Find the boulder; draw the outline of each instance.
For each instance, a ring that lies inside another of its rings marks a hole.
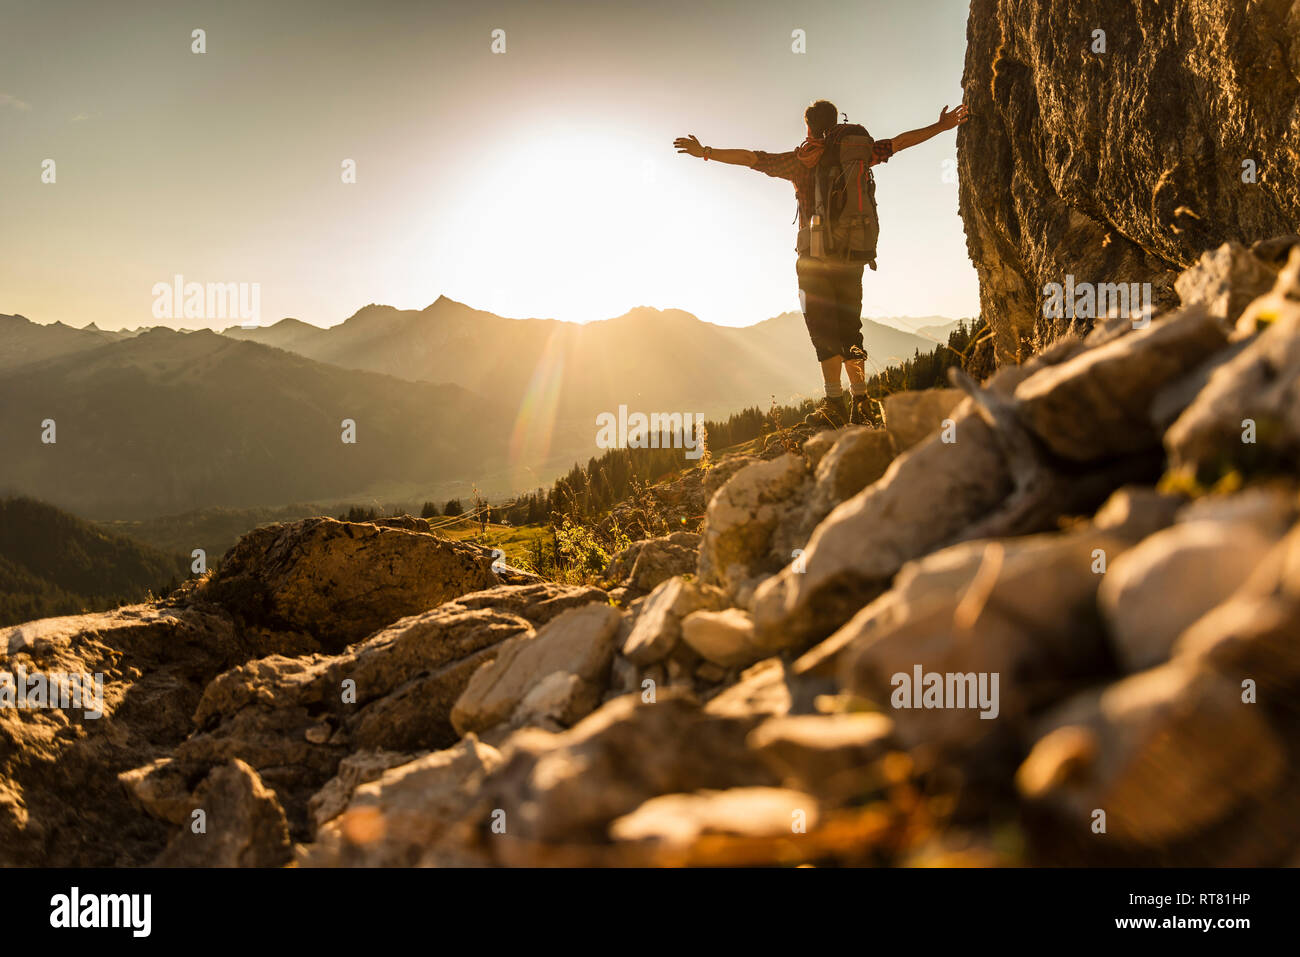
[[[622,647],[622,654],[635,664],[644,667],[664,660],[674,650],[681,636],[681,620],[691,613],[703,609],[718,609],[725,605],[725,597],[717,587],[703,585],[679,576],[663,582],[650,594],[635,621]]]
[[[821,461],[841,437],[844,433],[859,431],[861,427],[855,426],[847,426],[841,430],[826,429],[814,433],[803,442],[800,450],[809,471],[815,471]]]
[[[241,538],[200,593],[227,608],[244,628],[298,633],[313,637],[325,651],[338,651],[387,624],[466,594],[498,584],[489,549],[452,541],[431,533],[425,520],[407,519],[390,523],[356,523],[316,518],[263,526]]]
[[[1110,531],[1136,541],[1151,535],[1173,523],[1178,511],[1187,502],[1183,497],[1140,486],[1126,486],[1115,491],[1098,510],[1092,522],[1095,528]]]
[[[752,666],[741,673],[738,680],[710,699],[703,708],[709,714],[741,718],[749,718],[788,714],[794,706],[794,696],[785,665],[779,658],[769,658]]]
[[[892,434],[884,430],[861,427],[849,427],[840,431],[834,444],[814,467],[814,484],[808,507],[818,521],[840,503],[852,497],[882,477],[895,457]],[[835,432],[824,432],[820,435],[835,435]]]
[[[758,719],[706,713],[688,696],[664,690],[654,704],[644,704],[632,695],[615,698],[560,735],[524,728],[502,746],[504,764],[486,781],[479,806],[485,824],[496,810],[505,832],[486,838],[488,848],[499,863],[533,865],[567,859],[556,856],[576,845],[605,843],[610,825],[654,797],[666,794],[746,786],[772,786],[778,782],[764,764],[745,747],[745,738]]]
[[[439,843],[455,834],[454,826],[476,804],[477,792],[488,775],[502,762],[501,754],[471,734],[449,749],[433,752],[388,768],[370,780],[357,785],[343,811],[321,825],[312,844],[302,848],[297,857],[298,866],[404,867],[461,861],[439,860]]]
[[[785,788],[759,787],[739,787],[720,791],[702,791],[691,794],[670,794],[649,799],[634,811],[615,820],[610,827],[610,836],[616,841],[645,842],[674,846],[688,846],[705,834],[717,834],[747,837],[764,837],[805,833],[818,823],[818,801],[809,794]]]
[[[1063,826],[1086,834],[1097,809],[1105,812],[1105,840],[1151,849],[1189,840],[1276,787],[1284,774],[1286,761],[1283,745],[1258,707],[1243,703],[1239,685],[1219,675],[1174,661],[1074,697],[1043,718],[1034,747],[1015,777],[1022,794]]]
[[[740,604],[757,579],[776,570],[782,563],[769,555],[772,535],[807,489],[810,480],[803,460],[798,456],[787,454],[771,460],[752,463],[737,471],[715,494],[708,504],[698,562],[698,573],[702,583],[719,585]]]
[[[703,659],[725,668],[736,668],[751,664],[764,656],[753,641],[753,623],[749,615],[741,609],[731,608],[721,611],[695,611],[681,621],[682,640]]]
[[[460,735],[485,730],[511,717],[538,683],[558,672],[562,677],[550,681],[545,690],[546,707],[560,712],[551,716],[568,725],[590,712],[599,703],[604,692],[615,647],[614,643],[623,616],[609,604],[593,603],[561,613],[536,632],[504,641],[492,659],[475,672],[451,711],[451,721]],[[525,717],[544,700],[536,697],[519,716]]]
[[[768,550],[770,565],[779,567],[789,563],[801,553],[815,529],[833,509],[882,477],[894,457],[892,440],[886,431],[858,426],[849,426],[840,430],[823,430],[814,437],[831,436],[835,441],[813,468],[812,485],[791,502],[791,506],[772,535]]]
[[[401,620],[337,655],[273,656],[250,661],[214,677],[193,708],[195,733],[170,748],[171,765],[135,775],[129,783],[138,797],[157,789],[151,778],[158,772],[197,784],[211,768],[235,758],[245,761],[276,791],[297,841],[311,835],[308,801],[338,774],[341,760],[358,751],[393,751],[407,753],[449,747],[460,737],[451,722],[452,708],[479,667],[496,655],[498,646],[509,638],[532,633],[535,626],[552,621],[569,601],[587,605],[589,589],[552,585],[500,586]],[[533,613],[516,601],[514,588],[535,600]],[[491,607],[473,607],[485,602],[534,614],[533,619]]]
[[[1188,510],[1190,518],[1150,536],[1110,563],[1097,597],[1120,664],[1128,673],[1143,670],[1166,660],[1180,633],[1228,597],[1246,580],[1279,538],[1282,530],[1246,520],[1195,520],[1196,510]]]
[[[382,776],[388,769],[411,762],[417,755],[403,752],[361,750],[341,759],[336,774],[308,802],[308,811],[318,833],[321,826],[335,818],[346,809],[357,787]]]
[[[540,627],[564,611],[594,602],[606,601],[606,593],[595,587],[562,585],[550,582],[520,585],[503,585],[460,596],[454,601],[458,608],[474,610],[490,610],[515,615],[526,620],[535,627]]]
[[[963,543],[921,561],[905,585],[929,600],[908,602],[906,611],[877,628],[866,618],[849,623],[860,632],[849,639],[839,661],[841,686],[877,704],[893,718],[895,736],[904,747],[925,746],[950,755],[982,743],[984,739],[1011,734],[1073,682],[1105,674],[1108,657],[1094,602],[1102,576],[1097,572],[1098,552],[1117,556],[1129,543],[1109,533],[1087,528],[1068,534],[1047,534],[1017,539]],[[923,696],[923,685],[939,675],[945,695],[932,701]]]
[[[1248,473],[1276,470],[1290,475],[1300,463],[1300,384],[1300,302],[1279,295],[1267,312],[1267,326],[1235,356],[1211,372],[1206,385],[1165,434],[1164,442],[1172,469],[1191,473],[1208,483],[1235,469]],[[1288,282],[1300,300],[1300,252],[1298,248],[1278,285]]]
[[[1159,438],[1151,422],[1150,411],[1153,401],[1162,388],[1186,374],[1226,344],[1226,334],[1203,306],[1197,305],[1155,320],[1144,328],[1085,351],[1065,363],[1044,369],[1020,383],[1015,392],[1019,417],[1054,454],[1075,462],[1090,462],[1127,455],[1159,446]]]
[[[0,706],[0,864],[8,866],[127,866],[148,864],[165,846],[170,831],[161,821],[143,814],[118,783],[117,775],[156,760],[191,733],[191,718],[205,685],[218,673],[257,655],[298,650],[290,637],[240,635],[227,616],[211,606],[179,607],[160,604],[126,606],[107,612],[40,620],[0,629],[0,672],[29,676],[84,675],[102,679],[102,715],[92,692],[75,708]],[[182,794],[187,796],[196,780],[182,783]]]
[[[893,723],[887,715],[867,712],[843,712],[830,714],[807,714],[770,717],[749,734],[748,744],[780,777],[786,786],[804,790],[829,803],[839,804],[869,792],[881,780],[872,765],[886,753],[891,741]]]
[[[1300,299],[1300,237],[1293,235],[1285,237],[1276,237],[1266,243],[1256,243],[1252,248],[1257,251],[1262,245],[1277,244],[1278,268],[1277,278],[1271,289],[1254,299],[1242,312],[1236,321],[1233,338],[1237,341],[1247,340],[1256,333],[1260,332],[1276,321],[1280,315],[1290,310]]]
[[[990,429],[977,415],[969,412],[957,416],[955,443],[941,442],[942,436],[933,436],[895,460],[881,479],[837,507],[815,530],[799,565],[788,566],[757,588],[752,605],[758,645],[772,652],[802,648],[828,635],[884,590],[904,563],[931,551],[992,510],[1005,498],[1011,488],[1008,468]]]
[[[1271,290],[1277,278],[1277,267],[1258,257],[1240,243],[1231,240],[1215,249],[1205,251],[1194,265],[1179,275],[1175,282],[1175,288],[1183,306],[1203,305],[1208,313],[1218,321],[1225,332],[1232,332],[1237,319],[1251,301]]]
[[[141,811],[158,819],[178,825],[186,824],[194,807],[193,785],[188,774],[171,757],[163,757],[140,767],[119,773],[118,780],[132,801]]]
[[[202,818],[187,820],[153,865],[160,867],[275,867],[286,863],[290,857],[289,833],[284,812],[272,791],[265,787],[256,772],[244,762],[235,759],[213,769],[194,792],[191,805],[195,811],[203,811]]]
[[[1300,682],[1300,644],[1295,637],[1300,631],[1300,528],[1293,528],[1256,567],[1251,575],[1229,599],[1208,612],[1182,633],[1173,650],[1175,658],[1195,661],[1239,683],[1249,680],[1259,686],[1259,699],[1289,715],[1293,712],[1290,703]]]
[[[646,594],[666,580],[674,576],[694,573],[697,564],[700,537],[697,533],[681,531],[664,537],[635,542],[612,559],[605,573],[605,578],[625,590],[627,599]]]
[[[965,397],[961,390],[952,388],[896,392],[888,395],[883,400],[885,429],[892,443],[895,453],[901,453],[917,445],[931,434],[939,431],[944,421],[951,418],[957,407]]]

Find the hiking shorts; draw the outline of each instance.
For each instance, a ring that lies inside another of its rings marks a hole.
[[[838,356],[848,360],[855,359],[853,348],[863,349],[863,338],[861,316],[863,291],[862,287],[863,263],[830,263],[800,255],[796,264],[800,299],[806,326],[819,362]]]

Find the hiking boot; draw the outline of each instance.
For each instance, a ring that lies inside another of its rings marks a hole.
[[[843,398],[833,398],[826,397],[804,418],[804,424],[815,430],[836,429],[843,427],[846,423],[845,407]]]
[[[875,426],[876,412],[874,404],[869,396],[864,395],[850,398],[849,419],[849,424]]]

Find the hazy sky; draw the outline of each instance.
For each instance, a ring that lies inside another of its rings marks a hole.
[[[802,109],[824,96],[879,138],[930,123],[959,100],[967,8],[965,0],[526,2],[245,2],[0,0],[0,312],[112,328],[155,324],[152,287],[181,273],[190,282],[259,282],[263,323],[287,316],[332,326],[369,301],[420,309],[442,294],[501,314],[585,321],[616,316],[637,305],[683,308],[710,322],[742,326],[798,307],[793,252],[795,202],[789,183],[673,153],[672,138],[694,132],[706,145],[785,151],[803,139]],[[877,168],[881,223],[879,272],[866,271],[865,314],[974,316],[978,311],[977,276],[966,255],[955,181],[945,182],[945,162],[955,160],[955,133],[947,132]],[[791,53],[794,29],[806,31],[807,54]],[[206,30],[206,54],[190,52],[195,28]],[[491,32],[505,29],[506,53],[491,53]],[[356,160],[357,183],[342,183],[341,163]],[[56,184],[40,182],[45,159],[56,161]],[[232,325],[231,321],[175,321],[171,325]]]

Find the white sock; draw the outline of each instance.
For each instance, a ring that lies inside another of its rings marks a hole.
[[[840,382],[824,382],[826,397],[832,399],[837,399],[843,397],[843,390]]]
[[[867,393],[867,387],[865,382],[860,384],[850,381],[850,389],[851,393],[855,398],[865,396]]]

